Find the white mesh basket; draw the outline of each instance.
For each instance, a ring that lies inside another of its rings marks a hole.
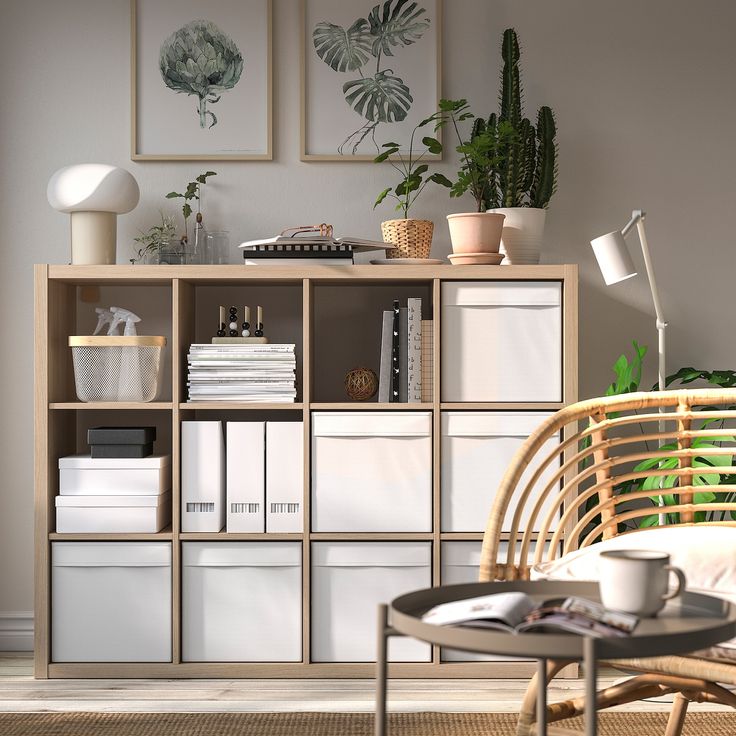
[[[160,336],[69,336],[69,342],[72,352],[77,398],[83,402],[117,401],[126,402],[149,402],[154,400],[159,392],[161,375],[161,354],[167,338]]]

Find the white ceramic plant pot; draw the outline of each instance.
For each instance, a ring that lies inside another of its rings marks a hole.
[[[499,213],[486,213],[471,212],[452,214],[447,216],[453,252],[457,254],[486,253],[498,253],[499,249],[505,216]]]
[[[487,211],[493,213],[502,214],[506,216],[503,227],[500,250],[506,256],[503,264],[539,264],[546,214],[546,209],[536,208],[515,207],[517,208],[498,208]]]

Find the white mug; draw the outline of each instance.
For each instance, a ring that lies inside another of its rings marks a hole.
[[[667,553],[643,550],[610,550],[599,553],[599,582],[601,601],[606,608],[630,613],[642,617],[654,617],[664,606],[666,601],[679,595],[685,589],[686,579],[682,570],[669,564],[671,559]],[[670,572],[677,576],[677,585],[674,591],[668,593]]]

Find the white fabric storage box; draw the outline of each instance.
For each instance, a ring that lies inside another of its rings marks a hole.
[[[51,610],[51,654],[53,662],[171,662],[172,631],[171,542],[53,542],[51,552],[52,563]]]
[[[59,491],[61,495],[129,495],[136,496],[161,494],[171,489],[171,460],[169,455],[150,456],[145,458],[93,458],[89,454],[63,457],[58,460],[59,474]]]
[[[442,412],[441,421],[442,440],[441,449],[441,481],[442,487],[441,530],[464,532],[484,531],[498,486],[514,454],[528,437],[551,414],[536,412],[451,412]],[[535,487],[540,493],[560,466],[559,462],[550,464]],[[543,460],[560,443],[555,439],[549,439],[536,457]],[[503,531],[509,531],[516,505],[512,500],[504,522]],[[525,472],[518,490],[520,495],[526,482],[530,480],[537,466],[531,464]],[[520,528],[524,529],[533,505],[527,502],[524,506]],[[532,528],[539,529],[543,517],[551,506],[549,498]]]
[[[313,530],[317,532],[429,532],[432,524],[432,421],[430,412],[362,412],[314,413],[312,417],[312,512]]]
[[[399,595],[431,586],[431,542],[315,542],[312,546],[312,660],[318,662],[359,662],[376,661],[377,607],[379,603],[388,603]],[[390,661],[431,661],[431,647],[410,638],[393,637],[389,639],[388,653]]]
[[[55,500],[56,510],[56,531],[60,533],[155,533],[171,523],[171,492],[153,496],[57,496]]]
[[[477,282],[451,282],[442,284],[442,299],[441,400],[445,402],[556,402],[562,400],[562,291],[560,282],[481,281]]]
[[[302,661],[302,576],[301,542],[192,542],[182,544],[182,649],[184,661]]]

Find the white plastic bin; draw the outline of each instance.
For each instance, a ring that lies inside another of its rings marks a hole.
[[[562,282],[480,281],[476,282],[450,282],[442,284],[441,400],[447,402],[553,402],[562,400]]]
[[[171,574],[171,544],[163,542],[53,542],[52,551],[51,649],[53,662],[171,662],[171,615],[172,609]]]
[[[302,661],[302,589],[301,544],[297,542],[188,542],[182,544],[182,652],[184,661]]]
[[[312,419],[312,512],[313,530],[319,532],[431,532],[432,516],[432,421],[430,412],[347,412],[343,413],[314,413]]]
[[[551,414],[538,412],[442,412],[441,477],[442,491],[441,530],[463,532],[484,531],[498,486],[514,454],[527,438]],[[542,475],[536,489],[542,490],[560,466],[558,462],[549,466]],[[560,443],[555,439],[549,439],[536,456],[543,460]],[[510,530],[516,505],[512,499],[504,523],[504,530]],[[519,494],[537,467],[531,464],[525,472],[518,490]],[[525,528],[532,505],[528,501],[524,506],[520,528]],[[548,499],[532,528],[539,529],[544,514],[552,506]]]
[[[397,596],[431,586],[431,542],[315,542],[312,546],[312,659],[317,662],[361,662],[376,661],[377,605],[381,603],[388,603]],[[389,641],[389,661],[430,661],[431,651],[429,646],[410,638],[392,637]]]

